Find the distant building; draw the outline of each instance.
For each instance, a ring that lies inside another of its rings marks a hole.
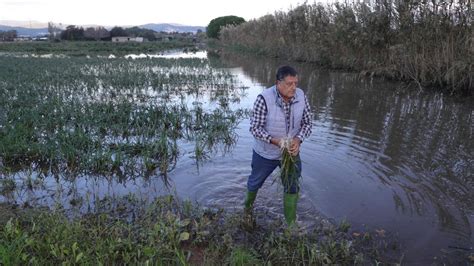
[[[142,37],[112,37],[112,42],[140,42],[140,43],[144,41],[144,38]]]
[[[15,42],[22,42],[31,41],[32,39],[31,37],[21,36],[17,37],[12,40]]]

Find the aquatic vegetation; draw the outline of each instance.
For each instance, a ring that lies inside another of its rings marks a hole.
[[[53,174],[69,172],[76,173],[125,176],[129,178],[148,175],[156,171],[166,180],[167,172],[173,169],[179,156],[183,156],[180,146],[195,145],[194,156],[197,163],[206,158],[210,152],[221,150],[226,151],[235,144],[236,136],[234,129],[246,112],[230,106],[239,99],[244,90],[230,74],[223,70],[213,70],[205,59],[139,59],[135,60],[96,58],[18,58],[3,55],[0,66],[0,158],[7,172],[30,167]],[[203,105],[205,101],[218,103],[215,107]]]
[[[14,191],[16,189],[17,185],[16,186],[15,180],[6,178],[8,179],[0,179],[0,193],[1,195],[10,193]]]
[[[288,237],[282,232],[283,228],[274,224],[261,227],[250,233],[238,227],[238,216],[219,211],[206,210],[189,202],[181,202],[170,196],[158,197],[151,202],[143,202],[132,197],[125,197],[111,201],[104,199],[94,212],[77,218],[70,218],[60,209],[21,209],[0,205],[0,264],[5,265],[32,264],[131,264],[142,263],[146,264],[217,265],[228,264],[232,265],[263,264],[267,265],[338,264],[370,263],[376,260],[386,263],[395,261],[383,256],[387,248],[375,245],[377,241],[357,238],[333,228],[315,230],[299,237]]]
[[[341,230],[343,232],[348,232],[351,226],[349,222],[348,221],[344,219],[344,220],[341,221],[339,225],[339,230]]]
[[[280,175],[283,185],[289,187],[293,184],[298,184],[299,180],[297,165],[297,160],[299,160],[299,157],[292,155],[289,150],[292,142],[292,138],[282,138],[279,145],[282,157],[281,160]]]

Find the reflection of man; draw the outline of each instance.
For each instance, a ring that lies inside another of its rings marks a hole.
[[[254,104],[250,130],[255,139],[251,166],[252,170],[247,183],[247,193],[245,201],[245,212],[247,215],[251,214],[258,189],[262,186],[267,177],[271,174],[276,167],[281,165],[281,161],[280,140],[284,138],[291,138],[291,144],[289,150],[292,156],[296,156],[296,164],[297,172],[290,182],[283,182],[284,188],[284,213],[287,224],[290,225],[294,223],[296,218],[296,207],[299,189],[299,185],[298,180],[301,175],[301,162],[299,158],[300,143],[311,134],[312,123],[310,106],[304,93],[301,89],[297,88],[298,82],[298,74],[295,69],[289,66],[283,66],[278,69],[276,76],[276,85],[264,90],[257,98]]]

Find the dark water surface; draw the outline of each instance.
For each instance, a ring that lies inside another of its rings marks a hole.
[[[474,100],[458,100],[438,93],[421,91],[416,88],[408,88],[403,84],[368,78],[360,78],[355,74],[322,70],[312,65],[292,63],[301,73],[300,86],[307,93],[314,113],[313,135],[303,143],[301,154],[303,165],[302,197],[298,206],[299,220],[310,225],[319,214],[340,221],[345,219],[351,223],[355,231],[367,228],[384,230],[398,237],[404,249],[405,256],[402,262],[431,263],[440,255],[456,256],[459,249],[471,253],[474,241]],[[240,125],[238,142],[233,152],[223,157],[217,156],[200,168],[199,173],[191,167],[180,167],[171,175],[179,194],[193,198],[206,205],[240,208],[249,171],[253,139],[248,131],[249,121],[245,120]],[[254,99],[264,88],[272,85],[277,67],[285,62],[225,54],[215,64],[224,63],[249,88],[247,97],[239,105],[251,108]],[[257,198],[257,210],[264,209],[281,215],[281,192],[276,176],[269,179]]]
[[[322,215],[337,222],[347,220],[355,231],[370,229],[384,230],[400,240],[404,255],[402,262],[429,264],[442,255],[460,256],[456,252],[472,253],[474,238],[474,102],[473,98],[460,100],[433,92],[425,92],[402,84],[364,77],[360,78],[356,74],[324,70],[308,64],[291,63],[300,71],[300,87],[306,92],[314,113],[313,134],[302,145],[303,178],[300,202],[298,206],[298,220],[309,226],[314,225]],[[197,168],[191,154],[194,145],[184,144],[180,147],[183,151],[175,169],[168,175],[179,197],[195,200],[205,206],[241,210],[250,168],[253,140],[248,130],[250,121],[246,119],[239,124],[237,145],[227,154],[217,153]],[[101,178],[79,177],[73,181],[48,179],[44,187],[49,188],[33,192],[21,191],[15,196],[19,202],[33,201],[52,205],[57,198],[69,198],[76,193],[88,201],[99,200],[106,196],[133,194],[151,198],[166,192],[159,178],[147,180],[136,180],[125,183]],[[277,67],[285,62],[223,53],[220,57],[208,55],[215,68],[227,68],[245,86],[249,87],[241,101],[233,104],[233,108],[251,108],[256,97],[264,88],[272,85]],[[273,173],[257,196],[256,211],[267,214],[270,219],[282,219],[282,189]],[[35,173],[21,172],[16,174],[20,178]],[[51,199],[51,194],[56,194],[56,199]]]

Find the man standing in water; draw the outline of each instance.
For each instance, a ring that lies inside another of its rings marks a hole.
[[[251,166],[252,170],[247,183],[247,193],[244,205],[246,217],[251,217],[253,206],[257,193],[267,178],[274,170],[277,166],[281,166],[281,151],[280,147],[282,139],[290,138],[290,144],[289,151],[291,155],[296,157],[296,168],[297,172],[289,182],[283,182],[284,188],[284,215],[288,226],[294,224],[296,217],[296,210],[299,188],[299,179],[301,175],[301,161],[299,156],[300,146],[304,139],[311,135],[312,123],[310,106],[304,93],[301,89],[297,88],[298,82],[298,74],[296,70],[290,66],[282,66],[277,70],[276,77],[276,84],[273,86],[264,90],[257,98],[254,104],[251,122],[250,131],[255,139]]]

